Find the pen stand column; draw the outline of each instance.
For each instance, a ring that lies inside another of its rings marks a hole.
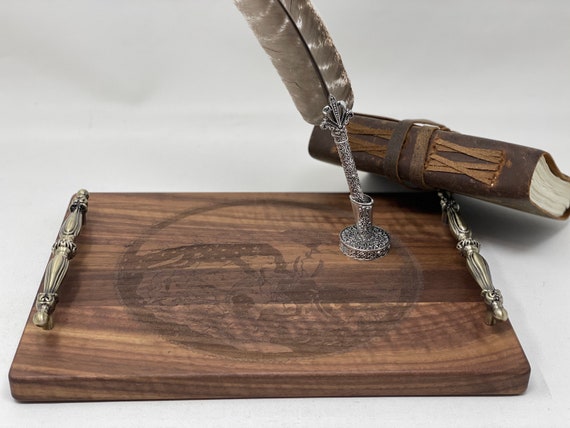
[[[355,224],[347,227],[340,232],[340,250],[347,256],[360,260],[372,260],[387,254],[390,248],[390,239],[388,233],[379,227],[373,225],[373,198],[363,193],[349,143],[346,126],[353,114],[343,101],[337,101],[334,96],[330,95],[329,100],[329,105],[325,106],[323,110],[324,117],[321,127],[330,131],[335,143],[348,185],[350,194],[350,199],[355,219]]]
[[[355,224],[347,227],[340,232],[340,249],[342,253],[350,257],[360,260],[371,260],[386,255],[390,248],[390,242],[389,235],[382,229],[373,224],[373,199],[369,196],[364,194],[364,201],[357,201],[350,195],[350,199],[355,220]]]

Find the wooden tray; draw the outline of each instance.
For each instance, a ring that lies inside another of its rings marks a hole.
[[[393,246],[387,257],[369,262],[351,260],[338,251],[338,232],[354,221],[347,194],[114,194],[92,193],[86,223],[76,241],[78,250],[60,290],[54,330],[45,331],[34,326],[30,314],[10,371],[12,396],[21,401],[51,401],[334,396],[520,394],[527,388],[530,366],[509,322],[488,326],[484,322],[486,308],[447,227],[441,223],[438,199],[434,194],[375,195],[375,222],[390,232]]]

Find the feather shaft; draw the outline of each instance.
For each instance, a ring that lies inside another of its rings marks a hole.
[[[352,108],[353,96],[351,85],[341,59],[324,24],[309,0],[233,0],[248,22],[259,42],[269,56],[303,118],[310,123],[317,126],[323,120],[322,108],[328,104],[330,94],[345,102],[348,108]]]

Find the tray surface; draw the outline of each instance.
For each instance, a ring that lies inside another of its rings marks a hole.
[[[351,260],[338,250],[338,231],[354,222],[347,195],[330,194],[232,193],[158,194],[115,194],[95,193],[90,196],[87,221],[76,241],[78,249],[60,290],[54,329],[46,332],[32,325],[31,312],[9,374],[13,396],[20,401],[51,401],[324,396],[521,394],[527,387],[530,368],[509,321],[490,327],[484,324],[486,308],[446,226],[441,223],[438,199],[434,194],[375,195],[375,222],[391,234],[392,248],[388,256],[369,262]]]

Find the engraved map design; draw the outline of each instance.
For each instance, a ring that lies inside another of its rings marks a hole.
[[[172,343],[197,350],[243,359],[294,357],[343,352],[355,346],[361,346],[393,329],[416,301],[422,286],[422,279],[412,255],[395,240],[390,255],[378,263],[351,260],[341,254],[338,248],[338,231],[351,221],[351,212],[332,212],[317,205],[274,201],[267,204],[252,204],[249,200],[229,205],[218,205],[189,211],[157,224],[131,244],[124,255],[117,279],[117,287],[121,299],[131,314],[151,331]]]

